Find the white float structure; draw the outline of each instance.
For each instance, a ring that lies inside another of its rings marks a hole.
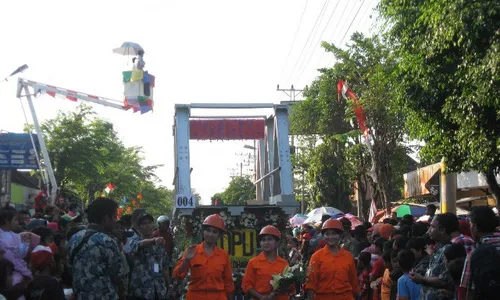
[[[257,140],[257,179],[254,183],[256,184],[256,201],[265,204],[276,205],[282,207],[286,213],[290,214],[294,213],[299,205],[295,199],[293,185],[293,172],[290,154],[289,135],[288,104],[260,103],[214,103],[210,104],[198,103],[175,105],[175,114],[173,130],[175,153],[175,172],[174,181],[176,196],[175,214],[182,215],[191,215],[196,205],[191,194],[191,173],[192,169],[190,163],[190,119],[250,119],[262,118],[265,123],[265,130],[264,139]],[[190,109],[267,109],[273,109],[274,113],[270,116],[218,116],[191,116]],[[192,200],[188,205],[183,205],[182,200]],[[245,207],[241,206],[240,211]]]

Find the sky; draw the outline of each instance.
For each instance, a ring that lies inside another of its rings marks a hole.
[[[145,165],[161,165],[156,174],[161,180],[161,184],[171,189],[174,176],[174,151],[172,131],[175,104],[202,103],[278,103],[289,98],[283,93],[275,90],[278,83],[282,89],[294,85],[297,90],[311,83],[318,74],[316,69],[333,65],[333,56],[323,51],[319,42],[327,41],[338,46],[345,45],[353,32],[360,31],[368,35],[375,30],[376,14],[373,9],[378,2],[374,0],[232,0],[132,1],[124,0],[88,1],[25,0],[21,1],[5,1],[0,10],[0,26],[2,34],[0,77],[3,78],[25,63],[30,67],[20,77],[77,91],[115,99],[123,99],[121,72],[131,68],[131,58],[112,53],[112,49],[127,41],[139,43],[145,50],[146,69],[156,77],[154,112],[141,115],[92,104],[98,116],[113,123],[119,136],[127,146],[142,146]],[[191,185],[201,196],[203,203],[209,203],[211,195],[222,192],[229,182],[231,173],[239,173],[240,156],[250,153],[243,145],[253,145],[253,141],[190,141]],[[0,84],[0,131],[21,132],[25,121],[20,101],[16,96],[16,77]],[[43,95],[34,100],[37,115],[40,122],[54,118],[58,111],[73,111],[79,104],[63,99]],[[271,110],[192,110],[191,115],[271,115]],[[32,122],[28,111],[28,121]]]

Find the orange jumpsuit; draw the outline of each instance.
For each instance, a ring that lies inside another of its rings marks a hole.
[[[188,292],[186,296],[186,300],[227,300],[227,294],[234,292],[234,285],[232,277],[232,272],[231,263],[229,259],[229,255],[222,249],[216,246],[212,253],[208,256],[204,251],[203,243],[196,245],[196,255],[189,263],[189,270],[191,270],[190,281],[188,287]],[[185,253],[177,264],[173,271],[173,275],[177,280],[181,280],[186,277],[188,271],[181,273],[180,268],[184,260]]]
[[[359,291],[356,266],[352,255],[347,251],[341,248],[335,256],[326,246],[312,255],[309,264],[308,272],[305,289],[314,291],[314,300],[328,300],[332,299],[341,300],[353,300],[355,294]]]
[[[281,273],[288,265],[287,261],[279,256],[276,256],[275,262],[271,262],[265,257],[264,253],[260,253],[258,256],[253,258],[248,262],[244,276],[242,280],[242,289],[246,294],[251,289],[255,289],[259,293],[266,296],[270,294],[273,289],[271,285],[272,276]],[[287,300],[291,298],[285,293],[280,293],[273,299],[278,300]]]

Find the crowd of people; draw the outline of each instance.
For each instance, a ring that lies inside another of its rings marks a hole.
[[[308,299],[412,300],[417,299],[433,300],[438,299],[500,299],[500,244],[499,219],[490,207],[474,207],[468,217],[460,218],[451,213],[437,214],[435,205],[429,205],[426,210],[429,217],[428,222],[416,222],[410,214],[400,218],[387,218],[382,223],[372,224],[368,222],[351,229],[351,222],[346,218],[342,218],[334,225],[329,216],[325,216],[321,223],[316,226],[307,224],[296,230],[289,239],[290,255],[296,262],[298,256],[308,267],[309,276],[302,291]]]
[[[77,205],[46,205],[29,218],[28,211],[17,211],[9,205],[0,209],[0,299],[55,300],[78,299],[167,299],[172,296],[171,266],[170,259],[174,245],[173,237],[170,228],[170,219],[166,216],[161,216],[155,221],[152,215],[142,209],[135,210],[132,215],[124,215],[117,221],[117,202],[107,198],[98,198],[84,211],[79,213]]]
[[[327,215],[317,224],[306,224],[285,233],[270,225],[263,228],[257,236],[262,252],[248,262],[240,287],[247,296],[257,300],[312,299],[369,300],[500,299],[500,246],[499,219],[490,207],[474,207],[467,218],[459,218],[452,213],[435,214],[435,207],[429,206],[429,222],[416,222],[410,214],[400,218],[387,218],[382,223],[372,224],[367,222],[354,228],[348,218],[334,219]],[[208,216],[203,222],[202,243],[188,247],[175,265],[171,260],[175,243],[168,216],[161,216],[156,220],[145,209],[135,209],[132,214],[117,218],[117,202],[107,198],[98,198],[81,213],[75,205],[46,206],[31,217],[24,211],[17,211],[8,205],[0,210],[0,299],[54,300],[67,299],[175,299],[173,284],[189,276],[187,291],[183,298],[189,300],[205,300],[233,299],[235,289],[230,257],[217,243],[226,229],[225,221],[217,214]],[[296,265],[304,266],[305,280],[296,280],[278,288],[272,286],[273,277]],[[289,252],[283,253],[279,250],[284,242]]]

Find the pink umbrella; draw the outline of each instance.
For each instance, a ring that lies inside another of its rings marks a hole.
[[[363,225],[363,222],[359,220],[359,218],[358,217],[353,215],[349,213],[339,218],[337,218],[337,220],[342,218],[346,218],[350,221],[351,221],[351,228],[353,231],[355,227],[361,225]]]

